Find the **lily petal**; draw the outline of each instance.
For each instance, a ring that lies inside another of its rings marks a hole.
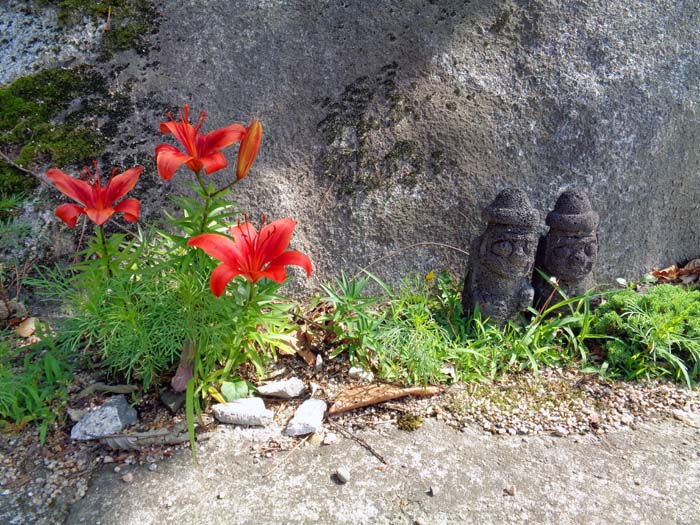
[[[184,154],[174,146],[167,144],[162,144],[156,147],[156,158],[158,175],[165,180],[170,180],[179,167],[189,161],[195,158]]]
[[[246,134],[246,128],[238,123],[232,125],[214,130],[208,133],[200,133],[196,138],[196,143],[197,151],[205,153],[217,151],[240,141]]]
[[[73,228],[77,221],[78,215],[85,213],[84,208],[75,204],[61,204],[55,211],[55,215],[65,223],[69,228]]]
[[[107,207],[105,208],[86,208],[85,212],[90,219],[97,225],[100,226],[106,222],[115,212],[115,208]]]
[[[140,209],[140,201],[134,198],[129,198],[122,201],[114,207],[115,212],[122,212],[124,220],[128,222],[134,222],[138,221]]]
[[[310,259],[304,254],[298,251],[292,250],[284,252],[284,253],[270,262],[270,264],[267,269],[268,270],[272,267],[293,265],[302,267],[306,272],[308,279],[312,272],[312,267]]]
[[[195,143],[195,138],[197,134],[197,129],[189,123],[189,109],[186,103],[183,108],[182,121],[171,121],[160,123],[160,131],[164,134],[172,133],[176,139],[185,148],[189,155],[196,156]]]
[[[283,218],[266,225],[261,229],[257,246],[260,261],[269,262],[280,256],[287,248],[291,240],[294,229],[297,223],[291,219],[287,218]]]
[[[212,273],[210,280],[210,288],[212,292],[216,297],[220,297],[223,293],[226,287],[231,280],[242,273],[239,269],[224,263],[216,267]]]
[[[249,127],[241,143],[238,154],[236,175],[239,180],[245,177],[251,168],[260,147],[262,135],[262,125],[258,120],[254,120]]]
[[[86,206],[93,205],[93,191],[91,186],[88,182],[74,178],[57,169],[53,168],[46,171],[46,177],[64,194],[74,200]]]
[[[111,204],[122,198],[125,195],[134,188],[140,176],[144,169],[141,165],[127,170],[120,174],[109,179],[105,192],[104,199],[106,204]]]
[[[199,159],[201,163],[205,170],[205,174],[210,174],[226,167],[227,165],[227,161],[223,153],[219,152],[215,152],[208,155],[204,156]]]
[[[201,234],[189,239],[187,245],[200,248],[209,255],[233,267],[237,267],[241,265],[242,261],[241,252],[232,239],[224,235],[218,234]]]
[[[266,269],[259,272],[254,272],[255,276],[255,281],[259,280],[264,277],[265,277],[282,285],[286,279],[287,275],[286,270],[284,266],[268,266]]]

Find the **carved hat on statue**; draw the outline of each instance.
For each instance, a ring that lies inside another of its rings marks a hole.
[[[510,188],[502,191],[498,194],[496,198],[489,206],[485,208],[482,215],[489,225],[501,226],[519,228],[531,230],[537,227],[539,222],[539,214],[531,205],[527,196],[521,189]]]
[[[555,207],[546,217],[546,223],[550,228],[550,232],[555,233],[572,234],[582,236],[595,235],[599,222],[599,215],[592,208],[588,197],[585,193],[573,190],[569,190],[561,194],[556,202]]]

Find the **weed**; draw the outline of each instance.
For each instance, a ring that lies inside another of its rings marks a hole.
[[[75,365],[76,356],[61,350],[56,344],[52,336],[46,335],[39,342],[31,346],[17,349],[13,348],[11,338],[7,337],[0,338],[0,427],[11,428],[13,424],[20,427],[32,422],[38,425],[40,434],[40,443],[44,442],[48,428],[52,423],[60,418],[68,397],[67,388],[72,380],[72,371]]]

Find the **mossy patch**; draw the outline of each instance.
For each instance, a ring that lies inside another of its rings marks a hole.
[[[75,69],[51,69],[20,78],[8,85],[0,88],[0,150],[17,166],[30,170],[34,168],[41,162],[49,162],[58,166],[67,166],[86,163],[102,154],[107,143],[105,135],[116,130],[116,120],[125,110],[128,99],[124,94],[109,94],[103,77],[89,68],[82,67]],[[38,184],[33,177],[7,162],[0,161],[0,192],[10,194],[29,191]]]
[[[317,126],[326,143],[326,149],[322,157],[323,177],[331,180],[338,196],[351,196],[359,192],[365,192],[385,186],[395,184],[407,187],[414,187],[430,165],[419,145],[415,141],[402,140],[391,144],[391,137],[395,136],[395,129],[406,117],[416,121],[420,117],[409,98],[396,82],[398,64],[393,62],[382,67],[374,77],[360,77],[346,87],[338,101],[325,100],[320,104],[327,112],[326,117]],[[378,149],[377,140],[384,143]]]
[[[66,25],[79,23],[84,16],[109,22],[105,29],[102,42],[102,59],[109,59],[115,52],[134,49],[138,52],[145,52],[147,48],[145,40],[147,35],[155,31],[157,14],[150,0],[37,0],[38,5],[51,5],[57,7],[59,21]]]

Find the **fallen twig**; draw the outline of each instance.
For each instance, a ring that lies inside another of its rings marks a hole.
[[[345,391],[335,398],[333,405],[330,408],[328,414],[332,416],[358,408],[360,408],[407,396],[426,396],[439,394],[445,391],[444,387],[437,386],[417,387],[402,387],[394,385],[381,383],[357,387]]]
[[[89,395],[97,391],[120,394],[128,394],[137,391],[138,387],[134,385],[109,385],[99,382],[90,385],[84,389],[77,395],[77,399],[80,399]]]
[[[40,176],[32,171],[17,164],[5,154],[0,150],[0,157],[9,165],[13,168],[18,170],[31,176],[35,178],[42,184],[49,186],[49,184]]]
[[[354,440],[378,459],[385,465],[389,465],[388,461],[364,440],[353,434],[341,426],[331,422],[329,422],[332,428],[337,430],[348,438]]]

